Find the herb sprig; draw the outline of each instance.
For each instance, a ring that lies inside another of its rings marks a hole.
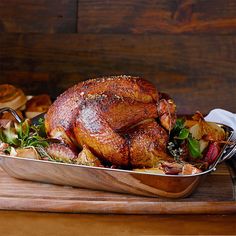
[[[202,157],[202,154],[200,150],[200,145],[199,141],[192,137],[192,135],[189,130],[184,126],[185,120],[181,118],[179,119],[177,119],[176,124],[175,126],[171,132],[170,139],[170,141],[167,147],[169,151],[174,157],[176,159],[178,159],[181,155],[183,151],[180,144],[187,143],[188,150],[191,157],[194,158],[198,158]]]
[[[30,147],[31,146],[36,147],[40,146],[43,147],[47,147],[48,143],[46,139],[44,124],[43,120],[39,120],[38,124],[37,125],[33,125],[29,122],[31,121],[27,119],[19,124],[15,123],[13,124],[15,125],[8,124],[6,128],[1,128],[0,131],[0,140],[3,142],[8,144],[13,147],[18,148]]]

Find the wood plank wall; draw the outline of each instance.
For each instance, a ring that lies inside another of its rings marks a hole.
[[[176,101],[179,113],[189,114],[199,110],[205,113],[218,106],[236,113],[236,102],[235,98],[236,90],[236,0],[89,0],[0,0],[0,83],[10,83],[22,87],[27,94],[48,93],[54,98],[68,87],[82,80],[93,77],[124,74],[136,75],[141,76],[151,81],[162,91],[169,93]]]

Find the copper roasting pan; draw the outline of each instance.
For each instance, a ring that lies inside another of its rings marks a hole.
[[[73,186],[75,187],[106,191],[124,193],[147,196],[158,196],[172,198],[181,198],[189,196],[194,191],[205,176],[216,170],[217,164],[232,157],[236,152],[236,144],[225,145],[215,162],[210,166],[208,170],[198,174],[190,175],[167,175],[132,171],[128,170],[114,169],[98,167],[92,167],[73,164],[69,164],[47,161],[15,157],[4,155],[0,155],[0,166],[11,176],[20,179],[63,185]],[[217,124],[230,134],[228,140],[231,140],[233,133],[233,129],[225,125]]]

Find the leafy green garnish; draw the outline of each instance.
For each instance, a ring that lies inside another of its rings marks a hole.
[[[45,125],[44,120],[43,118],[39,118],[37,125],[32,126],[31,128],[35,130],[38,134],[38,135],[42,137],[46,137],[47,135],[46,136]]]
[[[178,118],[176,121],[176,123],[174,127],[171,132],[174,136],[175,135],[179,134],[180,131],[184,128],[184,124],[185,120],[182,118]]]
[[[195,158],[201,157],[200,145],[199,141],[195,139],[190,136],[189,136],[187,140],[188,140],[188,148],[191,156]]]
[[[7,143],[12,146],[16,146],[20,145],[20,141],[18,139],[17,133],[16,133],[14,128],[9,126],[5,128],[6,129],[2,128],[0,130],[0,140],[5,143]]]
[[[36,147],[39,146],[45,147],[48,146],[48,142],[47,142],[45,133],[44,122],[42,121],[37,125],[31,125],[29,120],[27,118],[26,120],[18,124],[15,123],[13,127],[9,125],[8,126],[7,128],[1,128],[0,131],[0,139],[1,141],[10,145],[16,148],[22,148],[32,146]]]
[[[189,135],[189,130],[185,128],[184,128],[180,130],[179,135],[177,138],[181,140],[187,139]]]
[[[177,119],[175,126],[171,132],[170,141],[170,142],[167,148],[168,148],[170,153],[177,159],[180,157],[181,153],[181,145],[184,143],[186,143],[189,151],[190,156],[194,158],[198,158],[202,156],[202,154],[200,150],[200,145],[199,141],[192,137],[192,136],[188,129],[184,127],[185,120],[181,118],[182,119]]]

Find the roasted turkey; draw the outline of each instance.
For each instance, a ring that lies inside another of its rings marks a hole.
[[[166,147],[168,140],[168,134],[175,124],[176,118],[176,107],[173,101],[165,94],[158,92],[154,85],[147,81],[138,77],[124,76],[115,76],[103,78],[93,79],[82,82],[70,88],[57,98],[55,102],[50,107],[45,117],[45,123],[46,131],[49,137],[56,138],[63,140],[71,149],[76,150],[77,147],[85,147],[98,158],[101,162],[126,168],[152,167],[161,160],[169,160],[169,156],[166,152]]]

